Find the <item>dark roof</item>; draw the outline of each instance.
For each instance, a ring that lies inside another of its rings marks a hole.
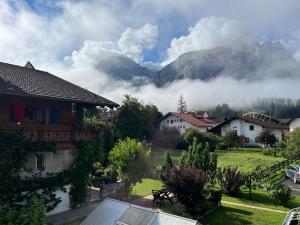
[[[193,114],[187,113],[169,112],[161,119],[163,119],[169,116],[170,115],[172,115],[187,122],[188,122],[193,125],[197,127],[211,127],[214,122],[214,121],[208,119],[204,119],[196,118]]]
[[[118,107],[119,105],[113,102],[76,85],[69,82],[47,72],[34,69],[35,68],[30,68],[29,64],[25,67],[4,63],[0,62],[0,94],[20,96],[29,97],[34,97],[58,100],[65,101],[101,106]]]
[[[243,120],[246,122],[247,122],[259,125],[263,127],[263,128],[270,129],[281,129],[286,130],[284,129],[289,129],[289,126],[285,124],[278,123],[274,122],[277,120],[271,120],[270,122],[266,121],[264,121],[257,119],[244,116],[245,117],[241,116],[243,117],[233,117],[229,119],[228,119],[214,127],[209,131],[211,131],[215,130],[224,125],[229,123],[234,120]]]

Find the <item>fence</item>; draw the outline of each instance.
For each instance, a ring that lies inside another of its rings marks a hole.
[[[285,168],[291,164],[292,163],[300,159],[300,153],[298,153],[294,155],[287,159],[272,166],[262,171],[261,171],[264,175],[265,176],[269,176],[269,175],[278,171]]]

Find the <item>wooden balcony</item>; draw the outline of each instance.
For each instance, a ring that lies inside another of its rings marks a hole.
[[[70,125],[56,124],[36,124],[32,125],[0,125],[0,132],[21,132],[25,137],[30,139],[33,141],[42,141],[58,143],[75,143],[81,141],[86,141],[95,138],[99,135],[99,132],[91,129],[85,128],[76,128]]]

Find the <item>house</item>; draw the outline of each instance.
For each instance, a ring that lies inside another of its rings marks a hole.
[[[235,117],[228,119],[209,130],[220,136],[224,136],[230,130],[235,130],[238,136],[244,137],[244,144],[257,144],[255,138],[261,133],[263,129],[267,129],[271,131],[276,137],[280,142],[284,138],[284,134],[288,131],[288,125],[282,124],[277,120],[273,119],[269,116],[260,113],[251,112],[244,114],[240,117]]]
[[[23,131],[24,136],[34,141],[43,141],[55,143],[57,148],[57,153],[41,153],[30,158],[27,166],[34,171],[38,171],[44,169],[45,172],[54,173],[67,169],[72,161],[72,154],[75,149],[75,145],[78,141],[91,139],[97,137],[98,133],[94,130],[76,125],[74,113],[75,106],[93,107],[97,106],[114,108],[119,105],[111,101],[44,71],[36,70],[29,61],[25,67],[0,62],[0,132],[10,132]]]
[[[296,117],[295,117],[289,121],[288,126],[289,124],[289,131],[292,132],[293,132],[295,128],[300,127],[300,116]]]
[[[180,132],[182,135],[185,131],[185,130],[192,127],[197,129],[201,132],[206,132],[211,128],[215,126],[216,124],[214,121],[209,119],[208,116],[207,112],[189,112],[183,113],[173,112],[169,112],[162,118],[160,123],[160,127],[173,127],[177,128]]]
[[[119,201],[112,199],[108,198],[101,202],[98,207],[79,225],[196,225],[197,221],[177,216],[148,208],[146,208],[131,204],[126,202]]]
[[[0,62],[0,132],[22,132],[23,135],[35,142],[42,141],[56,144],[56,152],[41,152],[29,157],[26,167],[34,172],[40,172],[45,175],[48,173],[57,173],[69,168],[72,161],[77,142],[86,140],[90,140],[102,134],[101,131],[97,131],[83,126],[77,122],[73,111],[78,107],[93,107],[97,106],[114,108],[119,106],[115,103],[91,92],[55,76],[47,72],[38,70],[33,67],[31,63],[27,63],[25,67]],[[55,209],[48,214],[53,214],[64,211],[69,209],[69,195],[58,190],[55,194],[63,200]],[[31,175],[24,171],[21,175],[26,176]]]

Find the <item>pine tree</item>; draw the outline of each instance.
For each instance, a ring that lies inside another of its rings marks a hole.
[[[179,96],[177,108],[177,112],[178,112],[182,113],[187,112],[187,108],[186,101],[185,102],[184,98],[182,94]]]
[[[164,164],[162,168],[163,173],[165,176],[169,176],[170,172],[174,165],[172,161],[171,156],[169,152],[166,152],[165,156],[165,160]]]

